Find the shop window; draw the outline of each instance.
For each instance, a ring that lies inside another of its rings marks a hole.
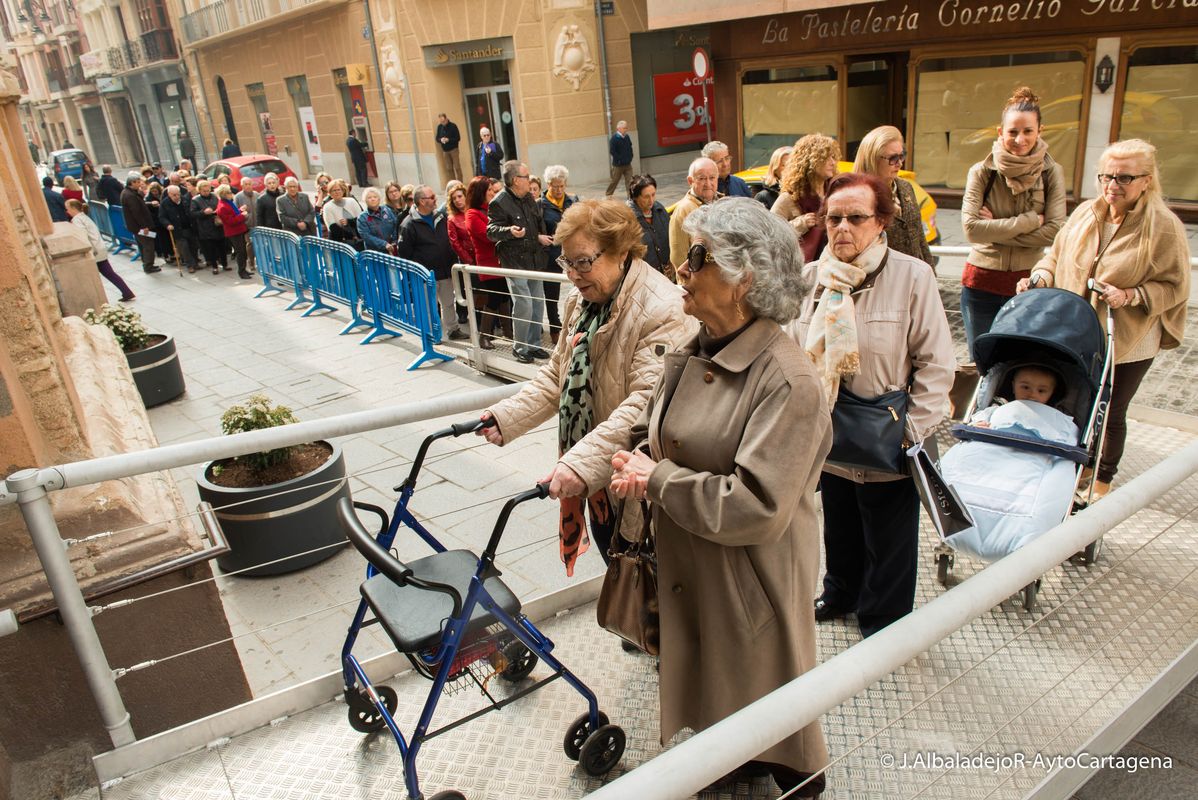
[[[746,71],[742,78],[743,125],[744,131],[744,165],[748,167],[768,163],[771,154],[777,147],[794,144],[797,139],[809,133],[822,133],[835,138],[838,134],[838,76],[836,66],[818,65],[790,68]]]
[[[1194,89],[1198,84],[1198,45],[1139,48],[1129,57],[1126,89],[1123,99],[1119,139],[1140,138],[1150,141],[1158,149],[1158,166],[1164,195],[1174,201],[1198,201],[1198,160],[1193,157],[1194,142],[1198,136],[1198,96]]]
[[[1078,51],[930,59],[918,65],[914,135],[908,143],[912,167],[921,185],[963,189],[969,168],[990,153],[998,132],[1002,108],[1016,87],[1027,85],[1041,97],[1042,135],[1054,160],[1063,167],[1067,185],[1072,186],[1081,130],[1081,110],[1086,81],[1084,55]]]

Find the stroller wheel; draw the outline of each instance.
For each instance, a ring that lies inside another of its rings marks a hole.
[[[369,733],[377,732],[386,726],[386,722],[383,716],[364,692],[352,691],[346,694],[348,709],[348,717],[351,727],[358,732]],[[398,704],[397,693],[391,688],[387,686],[377,686],[376,691],[389,713],[394,714]]]
[[[503,654],[507,661],[507,666],[499,675],[508,682],[517,682],[527,677],[535,667],[539,661],[538,657],[534,654],[520,641],[515,640],[503,647]]]
[[[602,726],[585,741],[578,761],[589,776],[600,777],[606,774],[618,763],[624,752],[626,740],[624,731],[619,726],[607,724]]]
[[[564,739],[563,748],[566,756],[572,760],[579,760],[583,746],[593,732],[589,723],[589,714],[584,713],[573,722]],[[608,725],[609,719],[604,712],[598,711],[598,724],[600,728]]]
[[[463,794],[454,790],[449,790],[445,791],[439,792],[430,797],[429,800],[467,800],[466,796]]]
[[[948,576],[950,570],[953,564],[951,555],[942,553],[937,556],[937,581],[943,585],[947,586]]]

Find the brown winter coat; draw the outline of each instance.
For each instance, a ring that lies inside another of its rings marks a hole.
[[[967,260],[972,265],[986,269],[1005,272],[1030,270],[1043,254],[1043,248],[1051,245],[1066,219],[1066,188],[1063,170],[1048,154],[1044,158],[1044,169],[1032,188],[1017,195],[1013,194],[1003,176],[995,173],[993,153],[970,168],[962,200],[961,219],[966,238],[973,246]],[[990,209],[994,219],[986,219],[979,215],[983,205]],[[986,187],[991,175],[996,175],[987,194]],[[1043,225],[1038,221],[1041,214],[1045,217]]]
[[[661,634],[660,689],[661,736],[665,742],[682,728],[704,729],[814,667],[818,662],[812,600],[818,593],[820,526],[814,504],[814,491],[831,439],[829,414],[812,363],[775,322],[758,319],[710,360],[700,355],[698,336],[667,357],[663,377],[633,435],[638,443],[646,441],[656,462],[647,490],[657,540]],[[760,754],[759,759],[811,774],[828,764],[827,748],[818,722]]]
[[[611,458],[619,450],[628,448],[631,426],[637,421],[661,373],[663,356],[691,337],[696,323],[683,312],[679,288],[642,260],[633,260],[607,321],[598,331],[591,348],[595,428],[559,459],[586,483],[588,495],[607,487],[612,473]],[[562,335],[548,362],[520,392],[489,409],[498,423],[506,444],[557,414],[569,364],[568,336]],[[562,330],[572,332],[582,311],[579,292],[572,290],[566,300]]]
[[[899,212],[886,229],[889,248],[918,259],[930,265],[933,259],[923,228],[922,218],[914,190],[910,183],[897,177],[894,182],[894,191],[900,207]]]
[[[1152,205],[1143,197],[1126,215],[1093,274],[1091,270],[1098,249],[1100,225],[1108,219],[1109,205],[1102,197],[1078,205],[1057,237],[1049,253],[1035,266],[1032,277],[1088,298],[1103,320],[1107,306],[1085,288],[1090,277],[1122,289],[1138,289],[1144,302],[1114,309],[1114,347],[1116,359],[1135,348],[1158,320],[1162,324],[1161,350],[1176,348],[1184,336],[1191,273],[1189,247],[1185,228],[1180,219],[1162,204]]]

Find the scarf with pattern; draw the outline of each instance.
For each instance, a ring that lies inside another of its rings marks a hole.
[[[577,324],[568,341],[569,354],[568,369],[559,404],[559,455],[563,455],[594,429],[594,396],[591,380],[593,363],[590,347],[598,330],[608,319],[621,285],[606,303],[581,302],[582,310]],[[559,539],[560,554],[568,576],[572,576],[577,558],[589,548],[584,511],[589,508],[592,528],[608,530],[614,529],[614,514],[604,486],[589,497],[560,497]]]

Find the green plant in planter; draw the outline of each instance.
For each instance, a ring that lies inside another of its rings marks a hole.
[[[90,308],[85,310],[83,317],[87,323],[105,325],[112,331],[124,353],[142,349],[147,345],[150,335],[142,323],[140,314],[128,308],[105,303],[98,310]]]
[[[254,394],[243,404],[232,406],[225,411],[221,418],[222,431],[225,435],[270,428],[293,423],[298,421],[291,409],[282,405],[273,405],[271,400],[266,394]],[[255,470],[264,470],[283,462],[289,458],[295,447],[285,447],[238,457],[238,461],[245,463]]]

